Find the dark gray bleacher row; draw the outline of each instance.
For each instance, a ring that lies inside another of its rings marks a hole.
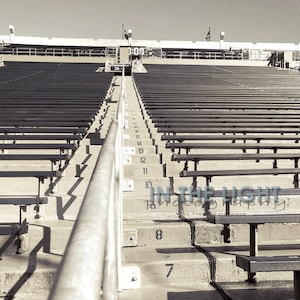
[[[112,74],[95,72],[100,65],[94,64],[31,63],[6,62],[4,67],[0,68],[0,162],[4,167],[0,172],[0,177],[18,178],[23,177],[34,177],[38,179],[39,185],[37,190],[32,192],[36,196],[12,197],[8,198],[4,195],[0,195],[0,204],[12,204],[20,206],[20,214],[25,205],[46,203],[44,195],[40,194],[40,185],[46,178],[50,178],[50,186],[54,177],[60,177],[62,170],[78,147],[81,140],[87,132],[102,104],[112,78]],[[31,162],[37,160],[51,163],[51,169],[40,171],[31,166]],[[19,235],[27,231],[26,222],[20,217],[19,227],[11,232]],[[16,168],[19,161],[27,162],[27,170]],[[0,234],[8,233],[7,226],[0,226]],[[9,162],[15,162],[13,171],[5,167]],[[58,161],[58,167],[54,167]]]

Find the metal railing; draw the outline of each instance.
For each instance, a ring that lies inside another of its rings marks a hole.
[[[118,106],[116,119],[112,120],[105,141],[98,158],[87,192],[85,196],[72,232],[52,289],[50,294],[49,299],[54,300],[70,300],[117,299],[119,286],[118,279],[120,272],[121,265],[122,201],[123,155],[124,105],[123,106],[124,94],[124,71],[122,77],[122,86]]]

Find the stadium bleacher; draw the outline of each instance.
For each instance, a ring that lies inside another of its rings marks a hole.
[[[145,110],[150,117],[147,125],[153,123],[152,134],[156,143],[160,136],[164,144],[160,144],[161,154],[166,160],[167,168],[174,160],[183,167],[175,176],[179,186],[184,186],[186,181],[180,182],[181,178],[190,177],[193,196],[197,201],[197,188],[212,187],[215,197],[203,205],[203,214],[207,216],[207,222],[224,225],[223,233],[226,244],[230,241],[230,224],[249,224],[250,256],[237,256],[237,266],[248,272],[248,281],[256,281],[256,272],[294,271],[295,299],[299,299],[298,265],[299,257],[272,255],[273,259],[258,253],[257,230],[259,224],[274,223],[299,223],[298,215],[294,219],[289,209],[284,210],[284,214],[279,214],[274,207],[264,207],[263,214],[258,209],[254,199],[258,196],[266,196],[266,192],[259,195],[261,187],[268,184],[279,187],[279,193],[299,196],[298,169],[299,152],[298,137],[300,127],[298,119],[299,101],[298,87],[299,78],[297,73],[272,68],[238,67],[224,66],[220,67],[210,66],[163,66],[148,65],[148,75],[135,74],[134,78]],[[226,213],[209,208],[217,202],[216,196],[221,198],[222,188],[234,187],[235,191],[226,200]],[[237,201],[237,192],[246,187],[249,192],[243,200]],[[229,205],[233,208],[243,202],[251,208],[231,212]],[[194,223],[181,212],[180,216],[185,222]],[[296,205],[291,211],[300,211]],[[192,162],[193,170],[190,170],[189,162]],[[205,181],[201,181],[201,177],[205,177]],[[179,154],[173,154],[176,149]],[[170,152],[165,151],[169,148]]]
[[[126,179],[124,183],[124,244],[122,250],[122,263],[130,268],[140,266],[142,287],[138,290],[123,290],[119,299],[239,299],[234,293],[241,290],[243,280],[256,281],[260,272],[265,281],[273,279],[264,272],[295,271],[295,286],[299,285],[298,267],[299,263],[297,232],[300,222],[300,213],[297,201],[300,190],[298,186],[299,134],[299,101],[297,72],[259,67],[147,65],[148,74],[136,74],[126,77],[127,86],[125,112],[126,118],[124,143],[126,150],[124,172]],[[7,184],[0,199],[0,204],[19,207],[19,222],[3,222],[2,234],[16,236],[18,254],[27,250],[22,235],[33,229],[31,251],[27,257],[18,259],[26,266],[20,278],[4,284],[5,297],[14,297],[30,280],[38,265],[52,265],[50,258],[35,259],[46,253],[53,259],[61,256],[53,244],[57,243],[63,250],[68,231],[59,223],[58,235],[53,229],[53,219],[73,223],[65,212],[85,193],[85,189],[76,190],[83,181],[88,181],[88,176],[83,175],[88,162],[98,156],[91,155],[92,139],[86,143],[85,138],[96,134],[97,154],[105,135],[99,134],[102,125],[96,117],[103,105],[103,98],[111,83],[108,103],[114,112],[121,80],[109,74],[95,72],[99,65],[90,64],[23,63],[7,63],[0,71],[0,180],[14,178],[11,182],[3,180],[3,185]],[[54,213],[43,223],[27,224],[25,213],[27,205],[33,206],[38,219],[42,214],[41,207],[49,206],[55,200]],[[170,201],[150,199],[151,191],[156,193],[156,184],[162,188],[172,184]],[[16,187],[27,175],[35,180],[33,195],[21,194]],[[214,194],[209,202],[199,200],[196,190],[203,191],[206,186]],[[30,289],[43,299],[42,279],[37,277],[35,285]],[[291,277],[278,274],[281,286],[271,292],[268,299],[278,292],[286,282],[291,283]],[[131,286],[140,280],[136,274],[126,273],[123,280]],[[65,171],[71,176],[65,180],[70,184],[61,186],[54,192],[55,185]],[[45,269],[44,278],[50,286],[56,269]],[[253,298],[260,284],[247,286],[247,297]],[[278,200],[267,193],[266,187],[278,187]],[[238,284],[236,289],[225,289],[228,282]],[[8,241],[0,246],[0,255],[4,254]],[[5,256],[0,267],[9,269]],[[110,118],[105,109],[101,120]],[[80,158],[68,169],[77,154]],[[206,292],[203,283],[212,284]],[[289,298],[293,289],[290,284],[288,291]],[[298,291],[295,287],[295,299],[299,299]],[[282,244],[276,244],[283,235]],[[161,298],[160,289],[165,289]],[[88,130],[95,125],[92,133]]]
[[[86,134],[101,106],[112,79],[111,74],[97,73],[98,64],[29,63],[20,63],[6,62],[4,67],[0,71],[0,138],[1,142],[0,165],[0,180],[4,178],[11,178],[11,187],[20,184],[19,190],[22,190],[20,181],[16,181],[17,178],[38,178],[38,183],[32,196],[26,195],[17,195],[13,198],[13,191],[8,197],[2,190],[0,204],[20,206],[20,217],[18,225],[11,224],[12,231],[8,231],[9,224],[1,224],[0,229],[0,234],[5,235],[9,232],[16,235],[20,241],[23,234],[28,232],[26,221],[21,215],[28,205],[35,204],[36,218],[40,217],[39,206],[48,202],[44,194],[45,190],[42,186],[49,177],[49,185],[51,190],[54,179],[61,177],[63,170],[68,164]],[[24,246],[20,245],[16,251],[20,253],[24,251]],[[40,164],[33,164],[34,160]]]

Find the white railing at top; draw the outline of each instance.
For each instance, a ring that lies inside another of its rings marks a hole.
[[[49,299],[54,300],[81,300],[108,299],[113,300],[118,298],[119,281],[118,283],[121,266],[122,208],[123,150],[124,108],[124,69],[122,75],[122,85],[116,119],[112,120],[109,130],[97,161],[95,169],[72,232],[52,289],[50,294]]]

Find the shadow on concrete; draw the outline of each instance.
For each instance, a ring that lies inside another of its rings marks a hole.
[[[12,235],[7,238],[7,239],[0,248],[0,261],[2,258],[2,256],[4,253],[11,245],[16,243],[16,236],[14,235]]]
[[[76,165],[76,174],[75,178],[78,178],[71,188],[70,188],[66,194],[68,196],[70,196],[70,198],[64,206],[63,203],[63,197],[58,196],[57,198],[56,196],[57,206],[57,216],[59,220],[65,220],[64,215],[66,211],[70,208],[72,204],[76,201],[77,197],[74,193],[74,192],[84,179],[81,175],[86,168],[87,168],[87,164],[86,164],[88,161],[92,156],[89,151],[89,147],[87,145],[86,150],[87,155],[85,158],[80,164]],[[53,185],[54,186],[60,182],[58,181],[62,178],[57,178],[57,179]],[[47,193],[51,192],[50,188],[46,193]]]
[[[194,291],[190,292],[168,292],[167,295],[167,300],[212,300],[221,300],[222,298],[218,296],[216,292],[214,291]],[[251,299],[253,300],[255,298]]]
[[[100,138],[100,133],[90,133],[89,132],[88,137],[90,140],[90,145],[103,145],[105,140],[104,138]]]
[[[57,198],[56,196],[57,206],[57,216],[59,220],[64,220],[64,214],[71,206],[75,201],[77,198],[77,196],[73,194],[73,193],[82,181],[83,179],[84,178],[80,177],[78,179],[68,192],[67,195],[71,197],[70,198],[64,206],[63,203],[63,198],[59,196]]]
[[[176,254],[193,253],[198,253],[200,252],[196,249],[192,247],[182,247],[180,248],[157,248],[156,251],[157,253],[168,254]]]
[[[293,281],[269,281],[267,282],[259,282],[255,284],[243,282],[239,283],[222,283],[223,288],[230,297],[234,300],[251,300],[255,299],[274,300],[290,300],[294,299]]]
[[[235,288],[226,289],[226,292],[232,300],[255,300],[259,299],[270,300],[292,300],[294,296],[293,293],[293,288],[284,286],[280,287],[264,287],[259,286],[259,284],[255,287],[244,287],[242,283],[239,289],[237,286],[237,283]],[[191,292],[168,292],[167,297],[168,300],[219,300],[223,299],[213,291],[193,291]]]
[[[8,300],[14,299],[15,296],[25,283],[33,274],[37,267],[38,260],[37,259],[37,254],[42,248],[43,252],[43,253],[47,253],[51,254],[50,251],[51,231],[49,227],[37,225],[33,226],[38,226],[43,228],[43,237],[39,242],[31,251],[29,254],[28,259],[28,263],[27,268],[23,274],[15,284],[11,288],[4,297],[3,299]],[[50,263],[48,262],[44,262],[48,264]],[[54,254],[52,255],[56,255],[58,254]]]

